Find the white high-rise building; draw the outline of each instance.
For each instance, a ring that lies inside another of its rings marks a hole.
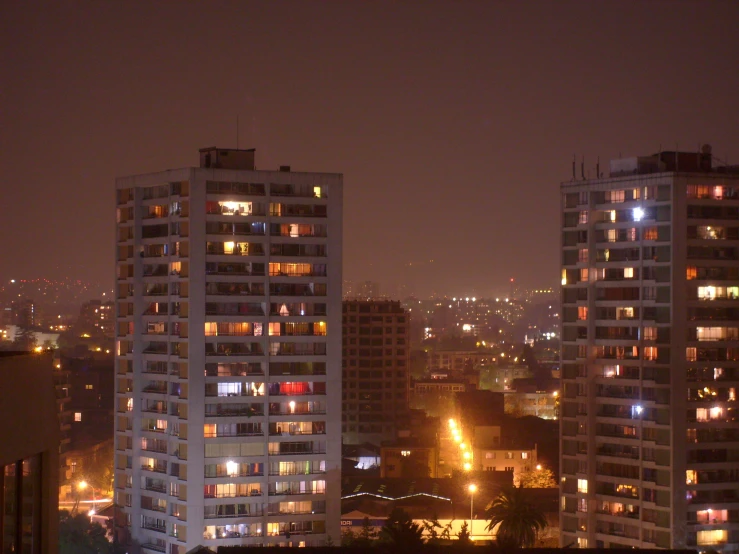
[[[116,521],[122,534],[138,542],[145,552],[182,554],[200,544],[214,548],[224,545],[320,545],[340,539],[341,392],[342,174],[255,170],[253,150],[201,149],[199,166],[117,179],[116,423],[115,500],[121,508]]]
[[[627,547],[739,551],[739,437],[737,395],[739,388],[739,167],[716,167],[707,146],[699,153],[672,152],[611,162],[610,177],[562,183],[562,212],[561,491],[561,544],[592,548]]]

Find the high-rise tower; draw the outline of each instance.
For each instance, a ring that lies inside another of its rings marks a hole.
[[[684,548],[734,550],[739,547],[739,437],[735,404],[739,379],[739,167],[713,167],[709,146],[699,153],[662,152],[653,156],[612,161],[610,177],[562,183],[562,282],[561,515],[562,545],[577,544],[582,547]]]
[[[122,507],[117,521],[148,552],[182,554],[197,545],[322,545],[330,537],[339,541],[340,505],[341,390],[342,174],[255,170],[253,150],[201,149],[199,166],[117,179],[116,432],[116,503]]]

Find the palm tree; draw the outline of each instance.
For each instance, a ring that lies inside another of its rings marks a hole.
[[[510,548],[533,547],[535,543],[538,532],[544,529],[547,525],[546,519],[542,511],[527,501],[524,489],[520,487],[509,487],[502,490],[496,498],[492,500],[486,508],[486,516],[489,521],[486,529],[492,532],[497,526],[496,540],[500,546]]]

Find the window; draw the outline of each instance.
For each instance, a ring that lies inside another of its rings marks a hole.
[[[514,457],[513,452],[506,452],[505,457],[505,459],[513,459]]]
[[[93,385],[91,384],[86,384],[85,387],[86,390],[93,390]]]
[[[521,458],[524,459],[529,459],[529,453],[527,452],[522,452],[521,454]]]
[[[587,320],[588,312],[588,308],[583,306],[579,306],[578,309],[578,320]]]
[[[696,266],[687,266],[686,271],[686,276],[687,280],[693,280],[697,278],[697,270]]]
[[[74,421],[77,422],[81,422],[82,420],[82,413],[80,412],[75,412],[74,415]]]
[[[634,268],[630,267],[626,267],[623,271],[624,277],[626,279],[630,279],[634,278]]]
[[[496,455],[495,452],[486,452],[485,454],[485,458],[488,459],[495,459]]]
[[[578,479],[577,488],[578,492],[580,493],[584,493],[584,494],[588,492],[588,481],[585,479]]]
[[[708,545],[713,545],[726,543],[728,540],[728,531],[724,529],[716,529],[712,530],[697,531],[697,545],[701,546]]]
[[[581,224],[587,224],[588,222],[588,212],[586,211],[581,211],[579,212],[579,216],[578,223]]]
[[[658,235],[656,227],[649,227],[644,229],[643,239],[646,240],[657,240]]]

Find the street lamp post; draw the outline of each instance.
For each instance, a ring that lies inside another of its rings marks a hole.
[[[469,530],[470,538],[471,539],[473,535],[473,504],[474,494],[477,490],[477,486],[473,483],[468,486],[468,490],[470,494],[470,526]]]

